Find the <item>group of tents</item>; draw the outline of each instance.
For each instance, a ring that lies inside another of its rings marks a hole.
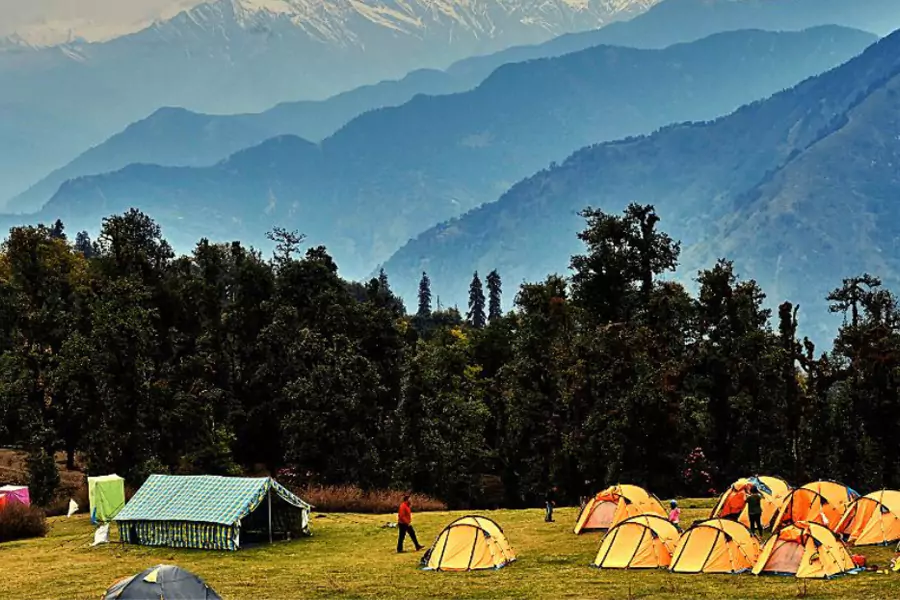
[[[766,476],[738,480],[720,497],[708,519],[693,523],[685,532],[669,521],[659,500],[638,485],[615,485],[590,498],[580,512],[573,532],[606,531],[592,566],[609,569],[666,569],[678,573],[742,573],[792,575],[801,578],[828,578],[859,571],[847,545],[888,544],[900,540],[900,491],[880,491],[864,496],[841,484],[822,480],[793,489],[781,479]],[[116,518],[127,541],[165,545],[236,549],[241,519],[249,516],[268,498],[270,519],[273,491],[285,505],[308,510],[309,506],[290,494],[271,479],[249,480],[238,478],[174,478],[154,475]],[[438,571],[465,571],[501,568],[516,560],[516,554],[499,524],[485,516],[471,515],[454,520],[441,531],[420,562],[423,569]],[[109,600],[150,597],[175,598],[179,593],[212,600],[220,598],[203,580],[174,566],[160,565],[115,583],[104,596]],[[165,530],[171,518],[193,520],[198,527],[204,520],[197,511],[216,498],[223,507],[220,532],[211,528],[204,543],[196,544],[190,534],[181,537]],[[775,532],[764,545],[750,532],[746,496],[751,486],[762,492],[762,524]],[[134,523],[154,518],[163,529],[135,534]]]
[[[609,569],[665,569],[678,573],[742,573],[791,575],[802,578],[829,578],[859,570],[847,547],[854,545],[885,545],[900,541],[900,491],[882,490],[863,497],[843,484],[821,480],[794,489],[777,477],[753,477],[736,481],[719,498],[708,519],[693,523],[685,532],[669,521],[660,499],[636,485],[616,485],[599,492],[582,507],[573,532],[605,531],[592,566]],[[123,479],[113,475],[88,479],[92,521],[106,527],[116,522],[122,542],[156,546],[237,550],[246,539],[272,540],[274,535],[307,534],[311,506],[270,478],[152,475],[126,504]],[[423,570],[464,571],[502,568],[516,560],[516,554],[499,524],[483,516],[471,515],[454,520],[443,529],[420,561]],[[215,599],[219,596],[197,577],[175,566],[159,565],[116,583],[107,592],[106,598],[120,600],[139,597],[175,597],[186,590],[200,597]],[[761,492],[762,524],[774,532],[764,545],[750,532],[746,497],[752,487]],[[28,503],[28,488],[0,488],[0,508],[9,501]]]
[[[718,500],[708,519],[696,522],[683,532],[667,519],[664,508],[657,498],[638,486],[616,485],[600,492],[583,507],[573,531],[577,534],[594,530],[606,531],[593,565],[599,568],[637,569],[662,568],[678,573],[742,573],[791,575],[802,578],[828,578],[859,571],[848,546],[887,545],[900,541],[900,491],[883,490],[863,496],[843,484],[830,481],[818,481],[793,489],[783,480],[773,477],[754,477],[736,481]],[[774,533],[764,545],[750,532],[746,496],[752,486],[762,495],[762,524]]]

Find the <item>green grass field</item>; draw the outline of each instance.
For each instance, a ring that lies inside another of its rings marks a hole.
[[[86,516],[51,519],[52,529],[48,538],[0,544],[0,598],[21,599],[97,599],[114,580],[159,563],[175,564],[199,574],[226,599],[351,598],[579,598],[604,599],[651,598],[658,599],[689,598],[900,598],[900,574],[865,573],[824,582],[799,583],[794,578],[739,576],[675,575],[660,571],[599,571],[588,566],[598,549],[600,534],[573,535],[576,508],[558,509],[555,523],[543,523],[543,510],[481,511],[500,523],[520,558],[510,566],[499,571],[464,573],[424,572],[418,569],[419,553],[396,554],[396,529],[381,528],[393,515],[330,514],[313,516],[311,538],[240,550],[235,553],[144,548],[114,544],[89,548],[93,529]],[[413,520],[422,542],[428,546],[444,525],[463,513],[417,513]],[[706,517],[710,501],[684,501],[683,523]],[[867,548],[861,551],[873,563],[886,566],[893,554],[892,548]]]

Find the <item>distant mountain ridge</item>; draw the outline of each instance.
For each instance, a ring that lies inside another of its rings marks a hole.
[[[286,102],[259,114],[216,115],[202,114],[192,118],[190,110],[160,109],[48,175],[49,167],[21,187],[44,178],[8,202],[4,210],[24,213],[38,211],[66,179],[114,171],[134,162],[174,166],[209,166],[243,148],[255,145],[274,135],[292,134],[315,142],[325,138],[354,117],[372,109],[402,104],[417,94],[439,95],[470,90],[503,64],[566,54],[603,44],[642,48],[661,48],[677,43],[694,41],[717,32],[740,29],[800,30],[819,25],[836,24],[871,30],[893,23],[900,28],[900,2],[889,0],[742,0],[738,2],[718,0],[664,0],[632,19],[611,24],[597,30],[560,36],[541,44],[509,48],[496,53],[464,59],[450,66],[446,71],[416,70],[400,80],[365,86],[323,101]],[[626,5],[610,4],[612,10]],[[5,199],[0,192],[0,209]]]
[[[277,0],[216,0],[193,8],[136,33],[101,43],[76,42],[48,48],[35,48],[8,42],[0,48],[0,132],[0,198],[7,199],[69,160],[162,106],[177,106],[210,113],[233,113],[263,110],[285,100],[324,98],[364,84],[400,77],[414,69],[444,67],[459,59],[520,44],[538,43],[565,32],[597,28],[610,21],[634,15],[657,0],[588,0],[573,4],[560,0]]]
[[[424,228],[491,200],[516,181],[584,144],[647,132],[674,121],[713,118],[755,98],[764,97],[855,56],[876,38],[870,34],[838,27],[823,27],[797,33],[731,32],[660,50],[642,50],[602,46],[559,57],[503,66],[471,92],[434,97],[418,96],[403,106],[367,112],[318,145],[290,136],[278,137],[238,153],[212,168],[167,168],[136,164],[114,173],[77,179],[66,183],[40,213],[7,219],[6,223],[64,220],[70,229],[96,230],[102,217],[136,205],[161,221],[167,236],[185,250],[203,235],[216,239],[239,239],[258,244],[273,225],[294,227],[309,235],[310,243],[328,245],[346,276],[361,277]]]
[[[733,259],[740,274],[757,279],[774,303],[786,300],[799,303],[806,333],[823,335],[831,323],[824,296],[844,279],[868,270],[895,286],[900,284],[900,255],[895,251],[900,234],[900,210],[896,202],[900,133],[900,31],[876,43],[858,58],[764,101],[753,103],[713,122],[674,125],[651,135],[582,148],[560,165],[546,169],[512,187],[501,199],[440,225],[411,241],[384,265],[398,291],[412,295],[420,272],[427,269],[434,289],[451,302],[461,298],[472,272],[497,268],[513,285],[567,269],[569,256],[581,250],[575,235],[584,225],[576,212],[588,205],[617,212],[630,202],[655,204],[663,220],[660,227],[685,243],[680,278],[686,281],[720,257]]]

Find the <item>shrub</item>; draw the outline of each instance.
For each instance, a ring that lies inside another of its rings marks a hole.
[[[49,529],[44,512],[39,508],[32,506],[26,506],[12,501],[0,510],[0,542],[46,536]]]
[[[337,486],[331,486],[311,485],[294,490],[299,497],[313,505],[318,512],[330,512],[385,513],[395,512],[406,492],[395,490],[376,490],[366,491],[356,486],[345,485]],[[420,494],[410,494],[414,511],[419,512],[448,510],[446,504],[434,498]]]
[[[39,450],[29,454],[27,459],[28,483],[29,491],[32,502],[40,506],[46,506],[51,502],[60,483],[60,475],[53,455],[43,450]]]
[[[685,466],[682,475],[685,490],[689,495],[705,497],[706,496],[715,496],[717,493],[713,486],[712,466],[705,455],[702,449],[698,447],[691,451],[684,461]]]

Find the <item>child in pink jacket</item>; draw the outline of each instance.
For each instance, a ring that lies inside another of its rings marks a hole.
[[[680,513],[681,515],[680,507],[679,509],[677,503],[674,499],[670,501],[670,505],[671,509],[668,518],[668,520],[676,526],[680,528],[679,521],[680,523]]]

